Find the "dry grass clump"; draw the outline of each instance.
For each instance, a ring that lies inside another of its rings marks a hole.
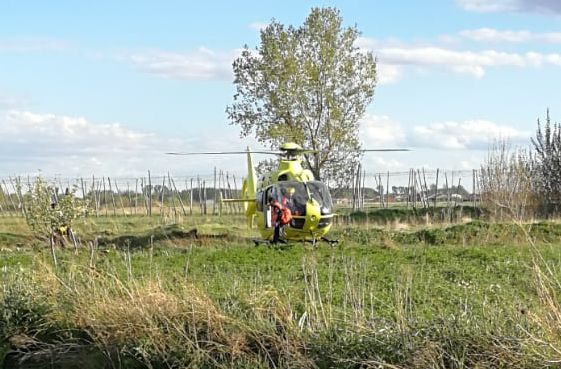
[[[71,327],[72,331],[85,333],[88,340],[101,350],[107,351],[107,357],[115,355],[110,353],[117,348],[121,355],[133,357],[149,367],[153,365],[174,368],[210,366],[215,367],[230,367],[232,363],[251,363],[250,367],[276,367],[290,364],[291,367],[310,367],[310,360],[304,355],[305,347],[290,307],[284,303],[277,292],[265,290],[248,298],[244,319],[227,314],[201,290],[191,284],[183,284],[165,288],[157,279],[124,281],[114,275],[87,269],[76,269],[64,278],[60,278],[52,268],[45,266],[41,273],[32,279],[38,287],[32,298],[44,301],[50,307],[45,316],[50,326]]]

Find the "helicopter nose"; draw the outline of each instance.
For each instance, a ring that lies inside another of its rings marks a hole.
[[[317,229],[318,227],[319,222],[321,218],[321,211],[320,206],[317,205],[319,204],[309,203],[307,207],[307,213],[309,217],[308,216],[307,223],[307,228],[312,231]]]

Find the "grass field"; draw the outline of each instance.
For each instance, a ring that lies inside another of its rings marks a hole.
[[[351,222],[339,224],[331,235],[341,241],[337,246],[293,244],[280,247],[254,246],[249,240],[256,235],[247,229],[243,217],[189,217],[174,225],[162,224],[161,218],[131,217],[87,218],[75,227],[83,246],[78,250],[58,250],[58,268],[54,268],[50,251],[41,240],[34,238],[21,218],[0,218],[0,343],[5,368],[243,368],[523,368],[556,367],[561,364],[561,225],[554,222],[516,225],[469,221],[452,224],[404,224],[395,219],[381,226],[377,217],[358,215]]]

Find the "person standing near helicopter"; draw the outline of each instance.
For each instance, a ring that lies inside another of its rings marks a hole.
[[[280,241],[280,236],[281,228],[289,224],[292,219],[292,213],[289,207],[287,206],[288,202],[288,198],[284,195],[282,199],[282,203],[275,199],[274,197],[270,196],[269,199],[269,205],[271,209],[271,223],[274,227],[273,243]]]

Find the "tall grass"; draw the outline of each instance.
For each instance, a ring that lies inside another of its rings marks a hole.
[[[403,264],[384,288],[380,289],[370,270],[374,265],[354,256],[331,253],[324,268],[325,255],[310,253],[301,257],[298,287],[272,285],[256,273],[237,291],[233,285],[240,282],[225,272],[215,277],[220,283],[228,284],[220,297],[212,297],[211,285],[190,277],[166,275],[158,269],[142,276],[137,269],[129,276],[123,256],[109,256],[92,269],[88,264],[88,255],[67,254],[61,260],[61,266],[57,271],[50,266],[48,255],[35,259],[34,269],[5,274],[0,301],[2,310],[1,333],[19,353],[18,360],[27,362],[38,355],[86,347],[104,353],[101,358],[114,364],[125,362],[132,367],[161,368],[207,367],[328,368],[475,368],[534,368],[554,362],[560,348],[558,286],[552,278],[538,273],[536,289],[538,297],[524,313],[509,293],[503,294],[500,286],[482,288],[484,283],[458,270],[456,275],[446,275],[450,285],[446,285],[434,275],[427,261],[412,265]],[[132,254],[133,264],[142,255]]]
[[[351,227],[334,232],[341,240],[340,246],[313,248],[298,244],[283,249],[247,247],[235,239],[209,239],[197,243],[189,239],[155,241],[144,235],[171,230],[151,224],[141,225],[145,247],[123,247],[59,252],[59,268],[53,268],[48,252],[40,249],[4,252],[0,261],[0,339],[11,366],[24,368],[45,360],[63,365],[64,361],[84,357],[98,367],[151,368],[455,368],[531,368],[556,366],[561,356],[561,290],[558,247],[561,227],[552,223],[521,225],[475,222],[447,227],[401,231],[376,227]],[[133,233],[134,224],[108,224],[105,236],[113,240]]]

